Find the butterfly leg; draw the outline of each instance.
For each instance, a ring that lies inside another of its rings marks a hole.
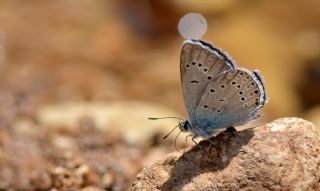
[[[236,130],[232,125],[230,128],[229,126],[226,130],[226,132],[231,132],[231,133],[236,131]]]
[[[208,138],[204,139],[207,140],[212,144],[215,146],[216,144],[213,140],[212,142],[210,135],[214,134],[212,133],[214,132],[209,132],[206,130],[205,129],[206,134],[207,132]]]
[[[213,140],[212,142],[211,138],[207,138],[209,139],[205,139],[208,140],[212,145],[216,146],[217,145]]]
[[[194,135],[192,136],[192,140],[196,145],[196,146],[202,150],[202,148],[199,144],[199,142],[198,144],[195,140],[196,137],[197,139],[198,135]]]
[[[229,135],[233,133],[234,132],[236,132],[236,129],[235,128],[231,126],[232,127],[229,127],[224,131],[221,132],[222,134]]]
[[[199,144],[195,141],[195,138],[199,137],[197,135],[193,135],[192,137],[192,141],[197,145]]]

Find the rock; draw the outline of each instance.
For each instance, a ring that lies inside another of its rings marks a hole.
[[[193,190],[288,190],[315,190],[320,187],[320,157],[319,152],[320,148],[319,129],[310,122],[297,118],[282,118],[254,129],[250,129],[234,132],[223,132],[211,139],[215,145],[208,141],[201,141],[198,145],[188,149],[182,153],[176,152],[169,154],[150,166],[143,169],[137,176],[132,186],[132,190],[136,191],[145,190],[182,190],[186,191]]]
[[[91,119],[95,126],[98,128],[108,132],[115,132],[120,134],[130,143],[140,145],[144,145],[150,142],[151,137],[159,133],[164,135],[171,131],[173,127],[178,124],[178,120],[172,119],[153,121],[146,119],[150,117],[179,116],[178,113],[166,107],[151,103],[145,102],[123,101],[115,101],[110,103],[98,102],[74,102],[50,105],[46,105],[39,108],[37,113],[36,118],[39,123],[39,126],[50,128],[61,127],[73,128],[78,126],[81,119],[86,118]],[[172,136],[168,138],[174,139],[176,137]]]
[[[90,186],[86,187],[80,190],[83,191],[103,191],[103,189],[93,186]]]

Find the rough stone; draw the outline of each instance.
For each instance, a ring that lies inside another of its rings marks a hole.
[[[223,132],[211,139],[216,144],[213,144],[209,141],[201,141],[198,145],[183,151],[182,153],[176,152],[169,154],[155,163],[143,169],[137,176],[132,186],[132,190],[136,191],[147,190],[181,190],[185,191],[194,190],[257,190],[261,191],[278,190],[320,190],[320,149],[319,128],[305,120],[297,118],[283,118],[256,128],[233,132]]]

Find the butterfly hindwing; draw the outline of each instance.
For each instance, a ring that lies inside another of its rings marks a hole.
[[[262,80],[258,73],[255,71],[251,72],[245,69],[238,68],[227,72],[218,77],[208,84],[202,96],[195,112],[195,116],[198,126],[205,128],[208,133],[217,129],[243,124],[255,118],[259,109],[266,103],[266,97]]]

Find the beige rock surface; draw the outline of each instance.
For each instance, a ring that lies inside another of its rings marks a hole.
[[[145,190],[183,190],[187,191],[192,190],[258,190],[262,191],[267,190],[315,190],[320,189],[320,158],[319,151],[320,149],[319,128],[305,120],[297,118],[282,118],[254,129],[250,129],[236,132],[221,133],[211,140],[217,144],[214,145],[208,141],[202,141],[196,146],[187,150],[182,153],[177,152],[169,154],[155,163],[143,169],[137,176],[132,186],[132,190],[136,191]]]
[[[86,118],[90,118],[97,128],[106,131],[110,131],[119,133],[129,142],[133,144],[142,145],[146,143],[153,136],[158,133],[160,133],[164,135],[171,131],[173,127],[177,125],[177,119],[158,120],[158,121],[149,120],[146,118],[150,117],[179,116],[177,112],[165,107],[155,104],[147,102],[129,101],[114,101],[109,103],[99,102],[72,102],[50,105],[46,105],[39,108],[37,113],[36,118],[40,125],[48,128],[55,127],[76,127],[79,122],[79,119]],[[171,135],[170,139],[174,139],[175,137]],[[184,139],[181,140],[185,143]]]

